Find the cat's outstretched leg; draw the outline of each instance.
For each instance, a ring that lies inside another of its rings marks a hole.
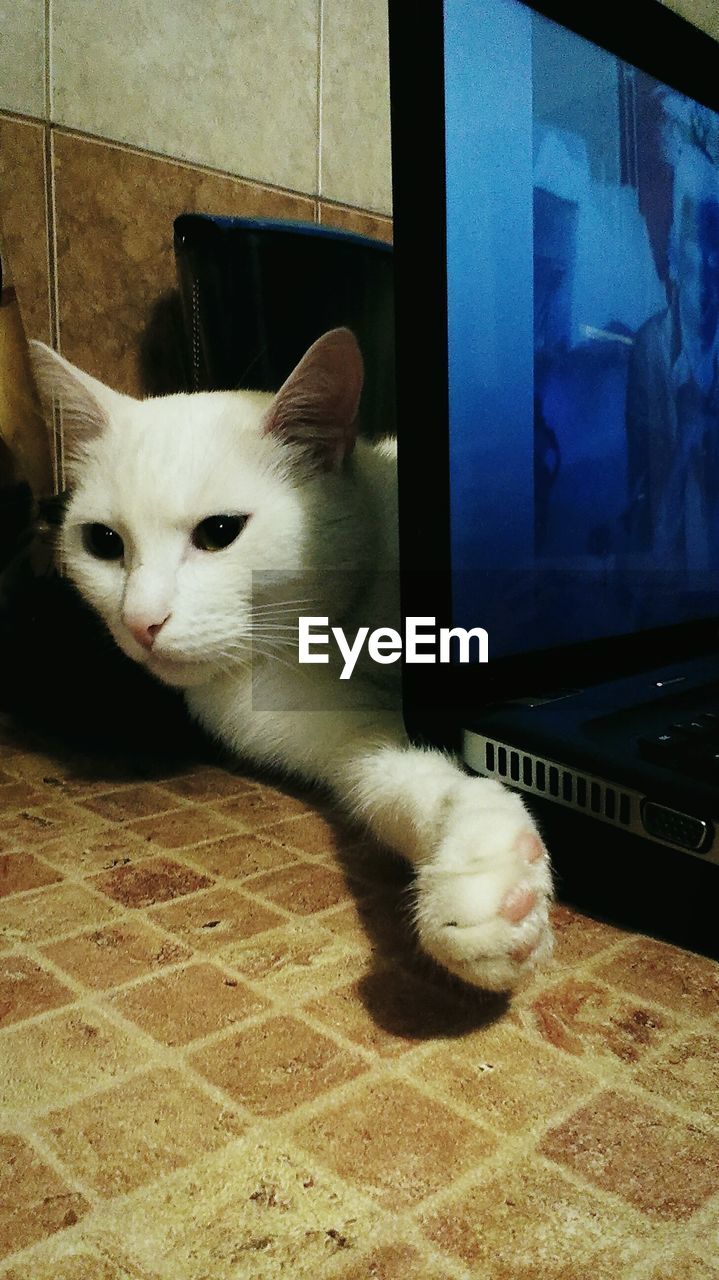
[[[549,861],[532,819],[521,799],[496,781],[468,776],[454,760],[438,751],[410,746],[400,718],[393,713],[359,710],[316,712],[311,715],[257,712],[247,692],[246,704],[232,703],[232,691],[220,684],[198,699],[188,690],[188,701],[198,717],[211,727],[227,723],[226,742],[238,755],[329,786],[342,807],[377,838],[409,860],[416,869],[416,922],[420,944],[439,964],[478,987],[508,991],[549,957],[552,945],[547,913],[552,891]]]
[[[552,943],[548,917],[552,888],[549,860],[535,826],[521,799],[496,781],[466,776],[454,762],[436,751],[389,745],[376,749],[357,749],[334,778],[334,788],[351,810],[376,836],[410,859],[417,869],[416,924],[421,945],[437,962],[470,983],[493,990],[508,990],[550,958]]]

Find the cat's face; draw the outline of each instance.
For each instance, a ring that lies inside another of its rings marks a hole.
[[[247,660],[252,652],[272,652],[298,617],[299,583],[317,556],[318,505],[331,500],[333,484],[354,440],[357,403],[361,386],[361,360],[352,334],[340,329],[318,341],[276,397],[255,392],[215,392],[136,401],[102,386],[43,348],[35,352],[38,380],[46,400],[54,396],[64,407],[71,440],[71,493],[59,546],[68,573],[126,654],[168,684],[187,688]]]

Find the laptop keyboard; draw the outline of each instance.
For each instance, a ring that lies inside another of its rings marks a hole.
[[[637,741],[639,754],[646,760],[670,770],[706,783],[719,784],[719,712],[706,711],[689,718],[677,719],[656,735],[640,737]]]

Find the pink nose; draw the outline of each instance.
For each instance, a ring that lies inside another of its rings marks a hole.
[[[142,618],[133,618],[125,619],[125,624],[134,638],[141,646],[149,651],[153,647],[157,635],[169,616],[168,614],[161,622],[150,622]]]

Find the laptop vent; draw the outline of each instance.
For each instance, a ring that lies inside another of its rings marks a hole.
[[[582,773],[559,766],[541,758],[511,749],[491,741],[485,741],[485,772],[518,788],[539,795],[546,795],[561,804],[594,815],[602,820],[629,827],[632,823],[634,796]]]

